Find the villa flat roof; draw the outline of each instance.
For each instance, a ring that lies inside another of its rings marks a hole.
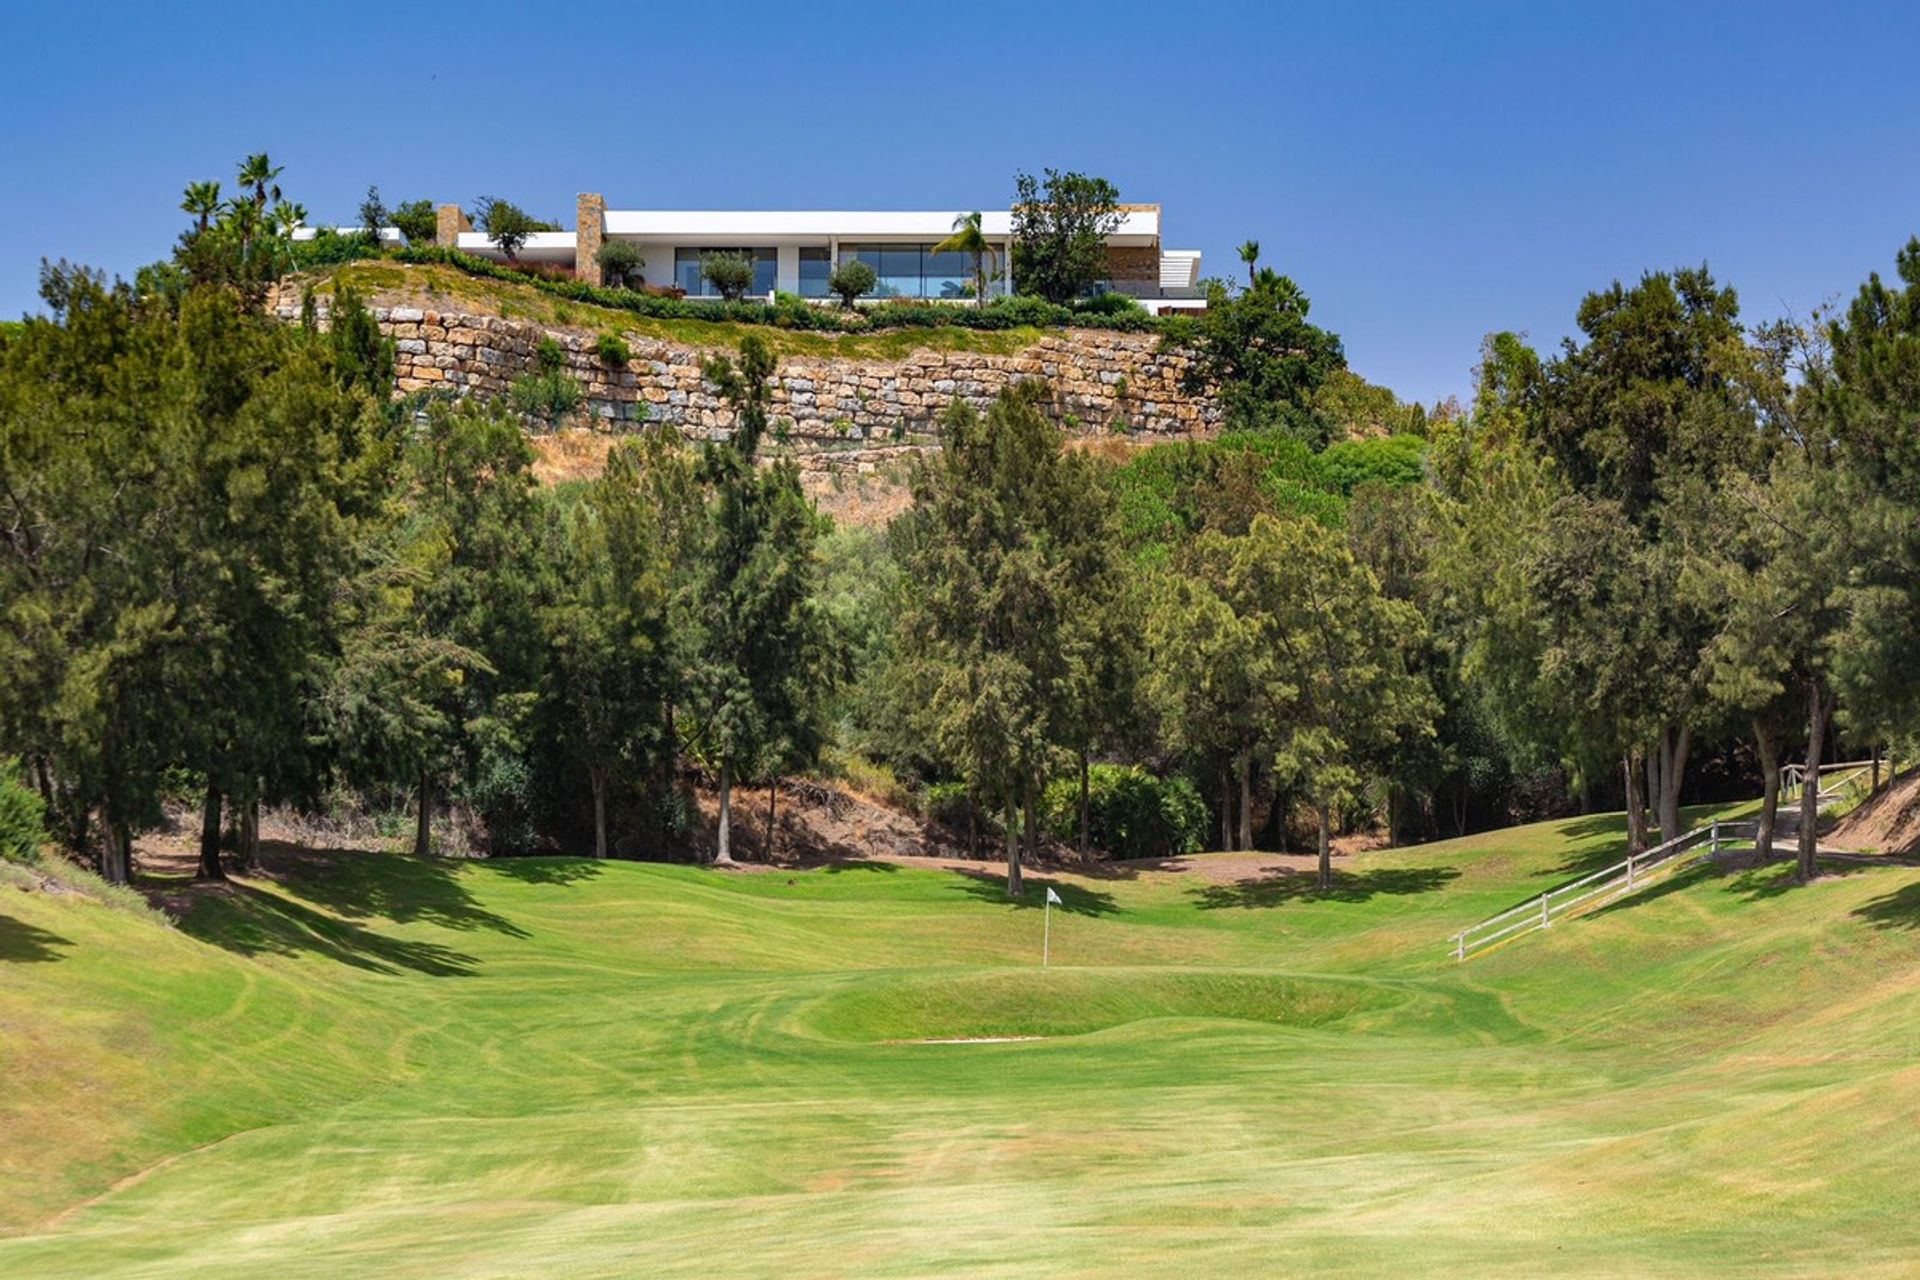
[[[603,216],[606,235],[643,240],[676,241],[699,240],[718,243],[749,240],[762,244],[805,239],[939,240],[950,234],[955,220],[968,211],[741,211],[689,210],[669,211],[608,209]],[[1150,245],[1159,237],[1159,209],[1153,206],[1133,206],[1121,211],[1121,225],[1107,242],[1118,245]],[[982,210],[982,232],[990,238],[1001,239],[1012,235],[1012,213],[1006,210]]]

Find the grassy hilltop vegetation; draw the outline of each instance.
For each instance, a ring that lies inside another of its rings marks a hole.
[[[551,859],[453,863],[362,853],[200,896],[180,928],[77,894],[0,891],[0,1275],[53,1277],[802,1275],[1273,1274],[1910,1275],[1920,1233],[1908,1201],[1920,1147],[1920,869],[1860,869],[1788,891],[1792,866],[1707,872],[1456,966],[1443,950],[1447,932],[1618,854],[1619,821],[1588,817],[1357,858],[1326,894],[1309,877],[1152,871],[1034,878],[1019,904],[967,871],[869,864],[719,877],[695,867]],[[1057,887],[1051,971],[1038,968],[1043,885]]]

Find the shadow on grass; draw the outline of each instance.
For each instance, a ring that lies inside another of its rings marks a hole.
[[[191,936],[246,956],[273,954],[292,957],[310,953],[354,968],[386,974],[408,971],[431,976],[467,976],[477,971],[477,958],[435,943],[395,939],[236,880],[226,891],[198,899],[179,927]]]
[[[0,961],[25,963],[57,961],[65,957],[57,948],[72,947],[72,940],[0,913]]]
[[[1447,866],[1414,868],[1382,868],[1354,872],[1336,871],[1331,888],[1320,888],[1316,872],[1287,870],[1271,876],[1245,879],[1228,884],[1212,885],[1187,891],[1201,910],[1271,908],[1295,901],[1363,902],[1380,895],[1398,896],[1434,892],[1461,874],[1458,868]]]
[[[825,863],[820,870],[827,874],[839,874],[849,872],[874,872],[892,874],[902,870],[898,864],[888,862],[853,859],[842,859]]]
[[[1029,875],[1023,879],[1023,893],[1019,899],[1008,899],[1005,893],[1005,878],[1001,874],[957,868],[954,874],[962,880],[955,889],[979,900],[1024,909],[1038,909],[1044,905],[1046,889],[1051,888],[1060,900],[1059,905],[1064,912],[1086,916],[1105,916],[1117,913],[1120,909],[1112,894],[1105,891]]]
[[[1623,862],[1627,855],[1627,832],[1624,812],[1585,815],[1557,822],[1550,829],[1560,840],[1571,842],[1602,841],[1592,848],[1576,850],[1560,862],[1535,872],[1535,877],[1562,877],[1575,878]],[[1725,806],[1687,806],[1680,810],[1681,831],[1689,832],[1711,820],[1716,813],[1726,814]],[[1661,841],[1657,824],[1650,829],[1649,841],[1657,846]]]
[[[520,939],[530,935],[507,918],[481,907],[464,885],[459,862],[416,858],[409,855],[341,850],[304,850],[294,845],[272,849],[273,863],[287,866],[286,881],[299,895],[348,920],[383,918],[398,923],[424,922],[459,931],[487,930]],[[559,874],[598,875],[598,868],[575,872],[575,864],[562,859]],[[494,866],[505,867],[510,860],[502,860]]]
[[[1750,902],[1773,899],[1803,886],[1794,876],[1795,862],[1790,857],[1758,860],[1749,854],[1718,862],[1703,861],[1658,881],[1654,885],[1608,903],[1588,913],[1597,916],[1624,911],[1661,899],[1671,894],[1716,882],[1724,892],[1733,893]],[[1865,868],[1828,864],[1821,867],[1822,878],[1854,875]]]
[[[1920,882],[1915,882],[1865,903],[1852,913],[1856,917],[1867,921],[1880,929],[1897,929],[1920,930]]]
[[[527,884],[566,886],[595,878],[603,874],[603,864],[597,860],[570,858],[536,857],[501,857],[487,860],[486,865],[489,869]]]

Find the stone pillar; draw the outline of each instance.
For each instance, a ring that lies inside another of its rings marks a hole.
[[[602,195],[595,193],[580,193],[577,198],[577,216],[575,274],[577,279],[596,285],[603,283],[597,256],[603,242],[605,222],[605,202]]]
[[[444,204],[437,207],[435,243],[440,247],[456,248],[458,234],[472,229],[471,222],[458,204]]]

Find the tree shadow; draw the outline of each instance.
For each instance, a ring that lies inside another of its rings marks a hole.
[[[483,929],[518,938],[529,937],[527,932],[507,918],[481,907],[463,884],[459,863],[438,859],[420,859],[410,855],[337,849],[310,850],[281,844],[272,850],[274,864],[285,867],[284,878],[301,896],[348,920],[383,918],[399,923],[423,922],[458,931]]]
[[[1920,882],[1915,882],[1872,900],[1855,909],[1851,914],[1871,923],[1876,928],[1885,930],[1896,929],[1920,930]]]
[[[527,884],[566,886],[592,879],[604,873],[604,863],[594,859],[543,857],[502,857],[488,860],[486,864],[490,870]]]
[[[431,976],[469,976],[477,970],[478,958],[439,944],[391,938],[284,897],[236,881],[225,891],[200,897],[181,923],[181,930],[201,940],[247,956],[271,954],[292,957],[308,953],[355,968],[389,975],[409,971]]]
[[[1608,835],[1613,835],[1624,839],[1627,829],[1624,813],[1604,813],[1586,815],[1565,820],[1554,825],[1551,829],[1555,836],[1568,840],[1579,840]]]
[[[1750,881],[1747,892],[1771,896],[1771,892],[1760,889],[1762,881],[1755,878],[1763,868],[1747,868],[1737,881],[1729,879],[1741,868],[1707,862],[1701,862],[1664,878],[1647,888],[1638,888],[1631,894],[1598,906],[1585,914],[1596,917],[1631,909],[1713,880],[1729,880],[1728,889],[1740,888],[1742,881]]]
[[[1187,890],[1201,910],[1272,908],[1294,901],[1364,902],[1378,895],[1402,896],[1436,891],[1461,874],[1457,867],[1383,868],[1360,871],[1336,871],[1331,888],[1320,888],[1317,872],[1282,870],[1272,875]]]
[[[821,869],[827,874],[838,874],[848,872],[875,872],[887,874],[897,873],[902,868],[896,863],[854,859],[843,859],[826,863]]]
[[[1583,842],[1605,837],[1604,841],[1593,848],[1573,851],[1559,863],[1535,872],[1536,877],[1578,877],[1624,861],[1627,855],[1627,829],[1624,812],[1585,815],[1557,822],[1550,829],[1554,835],[1567,842]],[[1725,814],[1725,806],[1684,806],[1680,812],[1682,830],[1689,832],[1709,822],[1716,813]],[[1656,824],[1649,832],[1649,840],[1656,845],[1661,842]]]
[[[1717,861],[1707,859],[1666,877],[1652,886],[1614,900],[1588,913],[1597,916],[1619,912],[1662,899],[1669,895],[1716,881],[1723,882],[1723,891],[1740,895],[1747,902],[1757,902],[1779,897],[1803,886],[1794,876],[1795,862],[1790,858],[1759,859],[1749,853]],[[1822,878],[1854,875],[1865,868],[1827,865],[1819,869]]]
[[[961,881],[954,889],[979,900],[1022,909],[1036,909],[1044,907],[1046,890],[1051,888],[1060,900],[1058,904],[1065,913],[1088,916],[1105,916],[1118,913],[1119,907],[1111,893],[1065,882],[1029,876],[1023,879],[1023,894],[1017,899],[1006,898],[1004,876],[983,870],[954,869]]]
[[[0,913],[0,961],[25,963],[57,961],[65,957],[58,948],[74,946],[72,940]]]

